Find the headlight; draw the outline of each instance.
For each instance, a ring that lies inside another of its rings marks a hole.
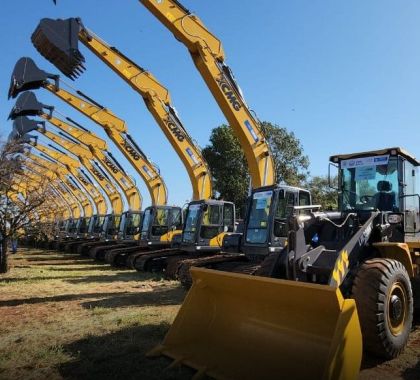
[[[400,214],[388,214],[388,223],[391,224],[398,224],[402,222],[402,215]]]

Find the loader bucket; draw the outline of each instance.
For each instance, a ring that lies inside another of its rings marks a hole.
[[[20,116],[15,119],[13,123],[13,129],[17,131],[20,136],[22,136],[32,131],[42,130],[45,129],[45,122],[30,119],[25,116]]]
[[[21,94],[18,98],[15,104],[10,113],[8,118],[13,120],[20,116],[31,116],[29,115],[35,116],[43,114],[44,105],[38,101],[34,93],[30,91],[28,91]]]
[[[339,290],[328,286],[302,283],[198,268],[192,268],[193,285],[163,343],[150,352],[149,356],[164,355],[174,359],[172,366],[183,364],[198,370],[195,379],[207,376],[218,379],[246,380],[257,379],[314,379],[349,380],[357,379],[362,355],[362,340],[358,317],[354,300],[344,299]]]
[[[8,98],[14,98],[20,93],[28,90],[41,88],[48,78],[56,80],[58,79],[58,75],[50,74],[38,68],[35,63],[31,58],[27,57],[21,57],[16,63],[11,77],[11,81],[8,93]]]
[[[81,25],[78,19],[74,18],[53,20],[53,19],[43,18],[31,36],[31,41],[40,54],[57,67],[63,74],[72,79],[76,79],[85,69],[84,65],[85,59],[78,49],[78,37]]]

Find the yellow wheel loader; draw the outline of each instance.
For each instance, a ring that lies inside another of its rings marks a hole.
[[[420,162],[401,148],[388,148],[383,150],[332,156],[330,161],[339,167],[339,210],[332,212],[315,211],[315,206],[294,206],[294,212],[287,218],[288,242],[284,249],[268,254],[251,249],[248,254],[253,260],[255,255],[263,254],[258,276],[212,269],[192,268],[193,285],[162,345],[152,351],[151,355],[163,354],[212,377],[223,379],[271,379],[281,374],[284,378],[299,379],[356,379],[363,351],[386,358],[397,357],[406,345],[412,324],[414,303],[412,285],[419,278],[420,258],[420,203],[418,173]],[[270,198],[251,195],[256,207],[252,207],[245,225],[244,238],[262,244],[275,232],[276,216],[279,200],[273,192]],[[305,365],[296,366],[296,354],[304,360]]]

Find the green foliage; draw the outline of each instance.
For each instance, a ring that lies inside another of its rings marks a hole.
[[[217,194],[218,198],[233,201],[239,208],[245,204],[249,183],[249,175],[246,161],[238,140],[233,134],[231,128],[225,124],[213,129],[210,138],[210,144],[203,149],[203,154],[211,169],[214,187]]]
[[[203,154],[211,169],[213,178],[214,188],[219,198],[235,202],[237,208],[243,212],[250,181],[248,169],[246,160],[238,140],[234,135],[232,129],[225,124],[213,129],[210,138],[210,144],[203,149]],[[274,160],[277,179],[277,183],[284,182],[290,185],[300,185],[304,182],[308,175],[309,159],[304,153],[300,142],[293,133],[288,132],[287,130],[269,122],[263,122],[261,126],[270,147]]]
[[[301,186],[307,178],[308,175],[309,159],[304,153],[300,140],[295,136],[293,132],[288,132],[287,129],[278,126],[278,125],[267,122],[262,122],[261,127],[271,149],[275,165],[277,183],[285,183],[292,186]]]
[[[307,183],[306,187],[311,191],[313,204],[321,204],[324,210],[337,209],[338,206],[337,201],[338,194],[337,190],[330,187],[327,176],[313,176]],[[335,184],[337,182],[337,178],[333,178],[331,183]]]

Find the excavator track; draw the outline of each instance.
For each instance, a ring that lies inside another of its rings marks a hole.
[[[158,251],[153,251],[147,254],[138,256],[133,263],[134,268],[139,271],[150,271],[155,272],[162,271],[165,267],[167,257],[183,255],[186,258],[188,254],[184,251],[175,247],[170,249],[165,249]]]
[[[146,249],[146,247],[135,246],[133,247],[129,247],[116,249],[112,249],[108,250],[105,256],[105,261],[113,266],[126,266],[126,261],[128,257],[132,254],[137,253],[142,249]]]
[[[229,264],[239,265],[241,259],[246,260],[245,256],[239,255],[225,255],[219,254],[210,256],[195,258],[188,259],[178,263],[176,267],[176,274],[174,274],[174,278],[180,281],[182,285],[186,288],[190,288],[192,284],[192,278],[190,272],[191,267],[204,267],[212,269],[219,269],[219,266],[226,264],[226,269]],[[174,269],[171,270],[174,272]]]

